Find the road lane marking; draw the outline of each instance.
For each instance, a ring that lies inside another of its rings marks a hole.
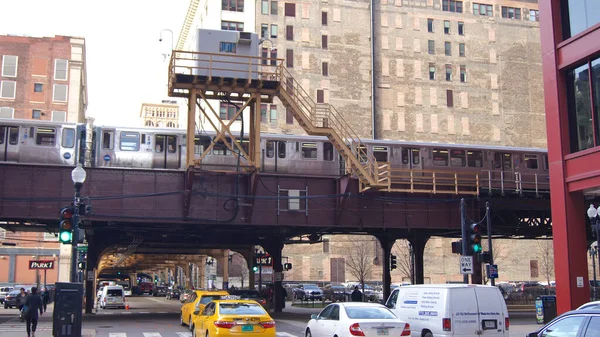
[[[162,337],[160,333],[156,332],[145,332],[143,333],[144,337]]]
[[[125,333],[109,333],[109,337],[127,337],[127,334]]]
[[[192,332],[176,332],[176,334],[180,337],[190,337],[192,336]]]
[[[276,336],[281,337],[296,337],[298,336],[285,332],[276,332]]]

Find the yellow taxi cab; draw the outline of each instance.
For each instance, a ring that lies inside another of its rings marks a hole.
[[[213,301],[207,304],[203,311],[199,312],[192,324],[192,333],[193,337],[238,337],[246,335],[254,337],[276,337],[275,322],[260,304],[253,300],[227,299]]]
[[[222,290],[194,290],[189,296],[183,303],[181,310],[181,326],[187,325],[191,328],[194,317],[195,317],[194,312],[199,311],[201,312],[204,308],[204,306],[213,300],[221,299],[221,297],[229,295],[228,291]]]

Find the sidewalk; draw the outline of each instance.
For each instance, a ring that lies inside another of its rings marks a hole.
[[[14,317],[9,319],[0,325],[0,337],[21,337],[26,336],[26,323],[19,320],[18,310],[14,310]],[[38,323],[35,335],[37,337],[52,337],[53,315],[53,302],[47,306],[47,311],[43,315],[39,317]],[[82,337],[95,337],[96,333],[95,329],[88,329],[82,328]]]

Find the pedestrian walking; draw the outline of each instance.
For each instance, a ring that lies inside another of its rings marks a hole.
[[[49,292],[47,288],[43,288],[41,294],[42,299],[43,303],[43,312],[47,312],[47,306],[49,302],[50,296]]]
[[[351,297],[352,301],[357,302],[361,302],[363,301],[362,296],[362,292],[360,291],[358,286],[355,286],[354,290],[351,295]]]
[[[27,295],[24,288],[21,288],[19,293],[16,298],[17,307],[19,311],[21,322],[25,321],[24,320],[23,310],[25,302],[25,299]]]
[[[41,297],[37,293],[37,288],[32,286],[31,293],[25,299],[25,305],[26,309],[24,314],[27,324],[26,328],[28,337],[35,337],[35,333],[37,326],[38,319],[43,313],[43,301]],[[38,315],[39,310],[39,316]]]

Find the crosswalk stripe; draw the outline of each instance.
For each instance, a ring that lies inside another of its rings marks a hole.
[[[162,337],[160,333],[156,332],[145,332],[143,333],[144,337]]]
[[[176,334],[180,337],[191,337],[192,335],[192,333],[190,332],[176,332]]]
[[[294,335],[286,332],[276,332],[276,336],[279,337],[298,337]]]
[[[127,334],[125,333],[109,333],[109,337],[127,337]]]

